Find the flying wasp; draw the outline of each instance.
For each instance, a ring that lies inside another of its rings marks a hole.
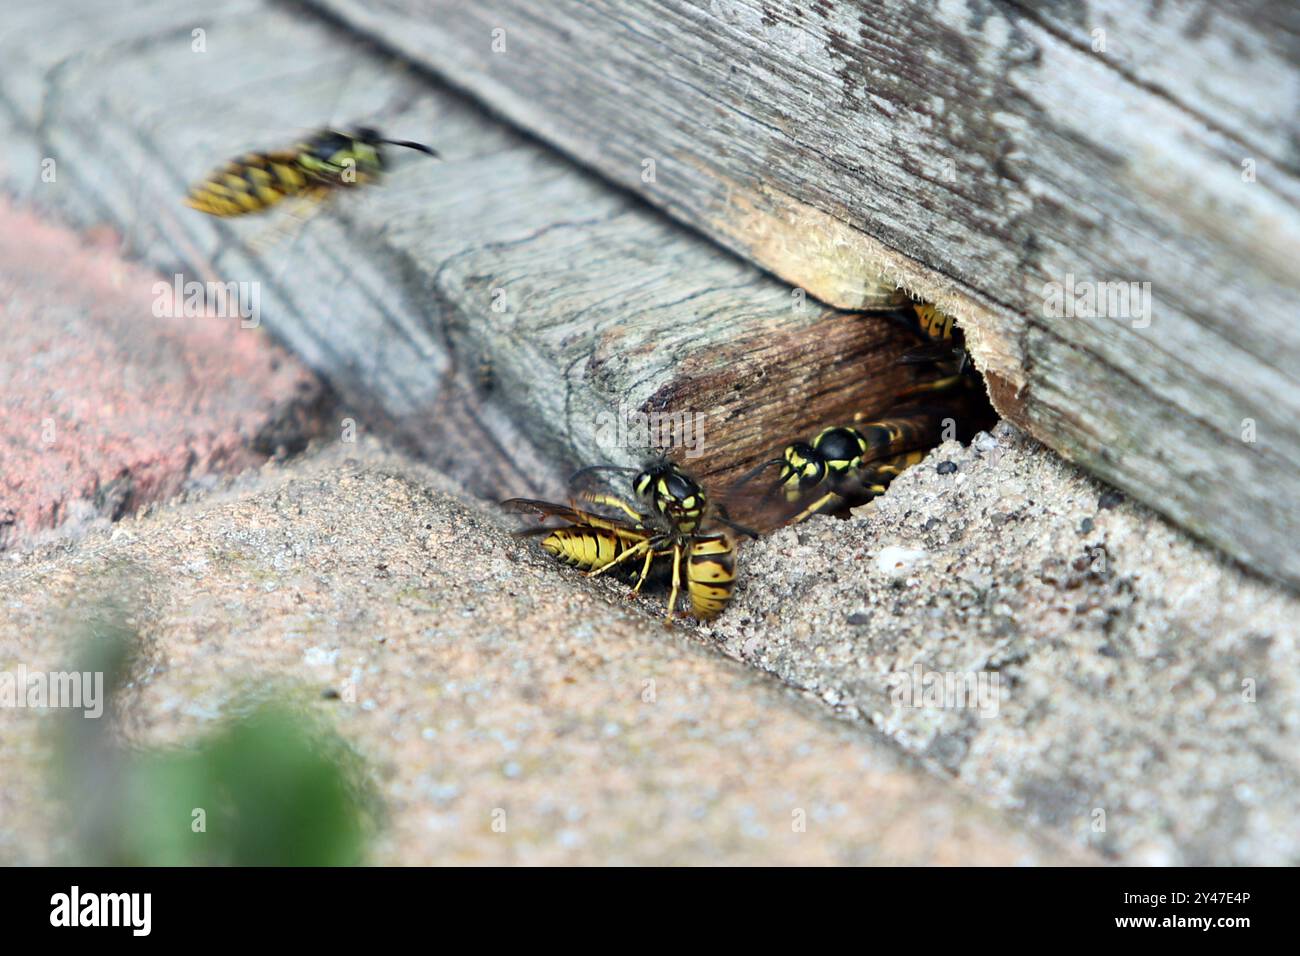
[[[385,139],[373,128],[361,127],[349,132],[330,129],[319,130],[289,149],[247,153],[214,171],[205,179],[192,185],[184,202],[192,208],[217,217],[232,217],[261,212],[290,197],[319,202],[338,190],[378,182],[385,168],[384,145],[401,146],[439,158],[437,151],[419,142]]]
[[[719,615],[731,600],[736,574],[736,544],[728,530],[706,531],[701,525],[713,518],[742,532],[752,534],[716,512],[698,482],[663,457],[651,461],[633,474],[631,500],[612,490],[582,486],[600,472],[633,472],[616,466],[594,466],[576,473],[573,480],[577,500],[605,512],[529,499],[511,499],[501,504],[509,511],[532,514],[542,519],[557,517],[569,523],[522,532],[526,534],[543,534],[541,547],[565,563],[580,568],[594,577],[639,559],[642,565],[631,593],[639,594],[655,565],[671,562],[670,591],[666,615],[671,621],[683,586],[687,591],[693,616],[705,621]]]

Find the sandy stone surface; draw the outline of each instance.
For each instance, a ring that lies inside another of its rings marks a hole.
[[[65,663],[78,624],[107,591],[128,607],[148,654],[127,699],[127,734],[134,743],[164,745],[203,734],[252,687],[280,686],[334,724],[365,758],[388,813],[371,858],[383,863],[900,863],[1035,864],[1095,861],[1094,855],[970,798],[963,786],[924,769],[872,728],[835,718],[824,706],[719,653],[712,636],[690,625],[665,629],[657,599],[628,603],[618,581],[582,581],[503,529],[499,514],[444,495],[438,476],[365,445],[337,445],[319,455],[243,477],[198,501],[159,507],[80,541],[6,556],[0,576],[0,668],[56,669]],[[0,748],[6,755],[6,784],[0,791],[0,861],[35,863],[76,856],[57,823],[40,768],[48,753],[49,713],[0,711]]]
[[[706,630],[733,656],[813,694],[837,711],[879,729],[906,749],[997,805],[1122,862],[1144,864],[1300,864],[1300,600],[1244,572],[1003,424],[966,447],[944,444],[851,521],[822,518],[777,533],[744,553],[745,584],[731,612]],[[934,707],[924,692],[949,676],[999,686],[994,708],[956,707],[956,694]]]

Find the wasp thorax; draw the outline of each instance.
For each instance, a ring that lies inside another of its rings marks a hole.
[[[866,447],[861,435],[852,429],[841,427],[835,427],[824,430],[813,442],[820,456],[835,470],[856,467],[865,451]]]

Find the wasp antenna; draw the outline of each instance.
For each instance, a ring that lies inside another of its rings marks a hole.
[[[775,458],[761,463],[736,481],[734,487],[739,487],[744,485],[751,481],[773,465],[780,465],[784,463],[784,458]]]
[[[433,148],[423,144],[411,141],[401,141],[389,139],[382,139],[378,141],[386,144],[408,148],[421,152],[436,158],[441,158],[441,155]]]

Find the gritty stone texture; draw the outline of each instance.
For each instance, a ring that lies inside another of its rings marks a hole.
[[[268,454],[304,447],[324,393],[311,374],[256,329],[241,328],[240,318],[154,316],[156,275],[127,263],[109,249],[86,244],[81,237],[0,202],[0,319],[6,332],[0,339],[0,550],[35,531],[60,527],[71,533],[92,520],[111,521],[151,501],[161,500],[214,473],[233,472],[263,462]]]
[[[158,746],[202,734],[251,685],[296,687],[366,758],[389,818],[372,856],[380,863],[1089,863],[1093,856],[971,800],[959,787],[926,771],[868,727],[835,719],[825,708],[719,653],[694,626],[663,627],[659,600],[628,602],[618,581],[585,581],[503,530],[499,514],[448,497],[437,475],[379,454],[363,442],[239,480],[199,502],[157,508],[80,541],[9,555],[0,574],[0,668],[53,669],[67,661],[69,636],[107,587],[128,605],[148,653],[125,703],[130,740]],[[0,711],[0,747],[6,755],[6,780],[0,791],[0,861],[33,863],[72,856],[35,772],[45,758],[47,713]],[[491,829],[496,810],[505,810],[506,833]]]
[[[200,733],[249,686],[299,685],[367,757],[391,816],[373,857],[380,862],[1065,862],[1096,857],[1131,864],[1296,863],[1300,858],[1296,597],[1251,577],[1004,425],[966,447],[945,444],[851,521],[819,518],[743,547],[737,600],[716,623],[662,627],[660,594],[629,602],[619,581],[584,579],[503,532],[501,515],[448,497],[455,489],[437,474],[363,445],[334,447],[304,461],[248,473],[188,504],[155,508],[81,541],[10,554],[0,580],[0,667],[55,667],[88,602],[110,582],[129,595],[152,658],[129,703],[131,739],[158,744]],[[0,857],[37,863],[63,851],[35,775],[16,773],[0,789]],[[1,714],[0,745],[16,764],[38,766],[45,752],[37,714]],[[929,697],[934,674],[992,682],[996,695],[956,708],[955,686]],[[507,811],[508,833],[491,832],[494,809]],[[807,833],[790,830],[794,810],[808,811]]]
[[[1290,593],[1253,578],[1003,424],[965,448],[948,442],[896,481],[888,494],[846,521],[820,517],[745,547],[742,557],[744,583],[730,612],[705,630],[733,656],[806,690],[852,719],[869,722],[933,767],[950,774],[989,801],[1129,864],[1300,863],[1300,655],[1296,652],[1300,602]],[[923,694],[929,672],[1000,681],[995,717],[949,706],[911,706],[913,685]]]

